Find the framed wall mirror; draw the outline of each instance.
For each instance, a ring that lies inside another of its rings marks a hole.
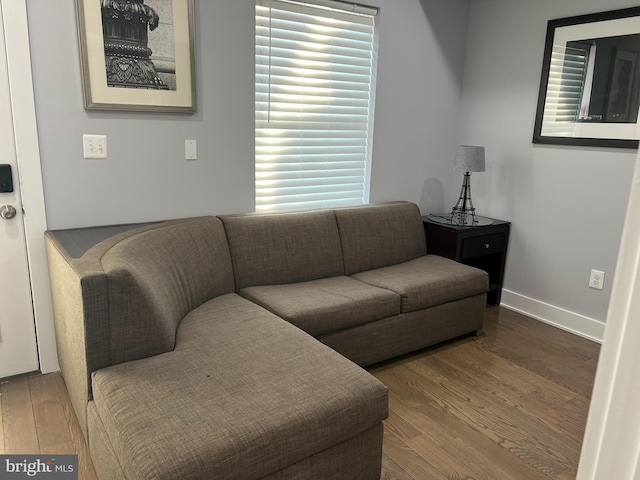
[[[640,106],[640,6],[626,9],[552,20],[548,24],[533,139],[534,143],[567,145],[638,148],[638,113]]]

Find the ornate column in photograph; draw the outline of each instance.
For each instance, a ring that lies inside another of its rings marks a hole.
[[[114,87],[158,89],[168,89],[167,85],[161,80],[151,59],[152,50],[148,46],[148,32],[157,28],[159,23],[159,17],[154,9],[144,4],[144,0],[101,0],[101,4],[105,57],[105,63],[108,85]]]

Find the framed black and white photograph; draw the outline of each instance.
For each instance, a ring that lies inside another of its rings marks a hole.
[[[194,15],[193,0],[76,0],[85,109],[172,112],[195,112]]]
[[[638,114],[640,103],[640,7],[623,9],[548,21],[545,49],[533,139],[534,143],[566,145],[637,148],[639,135]]]

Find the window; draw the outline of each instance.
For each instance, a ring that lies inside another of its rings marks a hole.
[[[256,11],[256,75],[255,82],[256,212],[354,205],[368,203],[374,106],[377,47],[376,9],[328,0],[321,0],[321,6],[286,0],[257,0]]]

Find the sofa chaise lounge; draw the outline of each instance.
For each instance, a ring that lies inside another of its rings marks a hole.
[[[60,366],[77,417],[88,443],[99,479],[349,479],[379,479],[381,467],[383,420],[388,416],[387,389],[362,367],[482,329],[488,279],[485,272],[428,253],[419,207],[406,201],[359,207],[294,213],[226,215],[165,221],[143,225],[87,229],[45,232]],[[78,238],[92,238],[94,245],[78,250]]]

